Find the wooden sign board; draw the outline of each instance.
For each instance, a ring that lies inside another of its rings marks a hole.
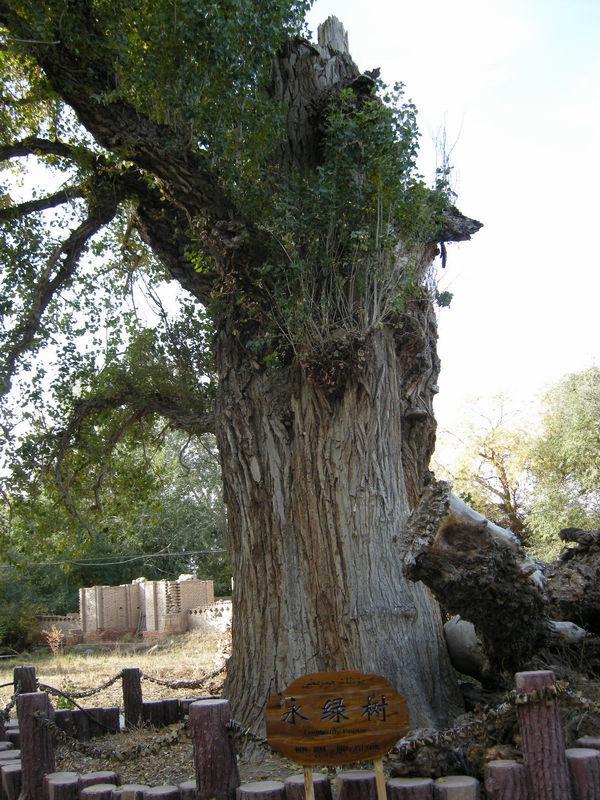
[[[352,671],[315,673],[304,676],[291,683],[283,693],[274,695],[269,699],[266,709],[267,740],[273,749],[284,754],[289,759],[304,766],[345,764],[357,761],[379,759],[409,730],[409,720],[406,702],[386,678]]]

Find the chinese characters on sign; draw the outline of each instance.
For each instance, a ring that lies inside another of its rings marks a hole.
[[[315,673],[296,680],[282,693],[271,697],[267,705],[267,738],[272,747],[298,763],[305,765],[332,765],[377,758],[386,753],[396,741],[408,731],[409,725],[406,703],[386,678],[347,671],[334,673]]]

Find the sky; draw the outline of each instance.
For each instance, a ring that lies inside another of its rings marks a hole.
[[[452,146],[453,182],[459,210],[485,224],[471,242],[448,245],[448,265],[441,275],[441,286],[454,294],[450,308],[439,311],[439,350],[442,366],[435,412],[441,429],[455,430],[464,425],[469,404],[480,399],[483,406],[495,395],[502,394],[528,414],[536,397],[565,375],[600,363],[600,0],[420,0],[411,3],[386,0],[316,0],[308,18],[311,31],[332,13],[343,22],[349,34],[350,53],[362,71],[380,67],[385,82],[402,81],[419,111],[421,139],[421,172],[427,177],[433,175],[436,160],[435,141],[445,128],[447,142]]]

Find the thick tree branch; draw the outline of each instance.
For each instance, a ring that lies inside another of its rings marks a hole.
[[[57,156],[69,159],[78,163],[84,160],[90,164],[97,156],[92,151],[82,146],[69,144],[58,140],[52,140],[31,136],[19,141],[0,147],[0,163],[13,158],[31,155],[44,156]]]
[[[80,258],[90,239],[115,216],[120,198],[116,198],[111,190],[110,196],[95,197],[87,218],[74,230],[64,242],[57,246],[33,289],[27,312],[11,333],[12,342],[7,348],[3,359],[0,363],[0,397],[5,396],[9,391],[18,360],[31,346],[40,328],[42,317],[53,297],[68,284],[74,274]]]
[[[86,193],[82,186],[77,185],[73,185],[64,188],[50,195],[28,201],[12,206],[4,208],[0,208],[0,222],[19,218],[33,212],[45,210],[52,208],[70,201],[73,199],[84,197]]]

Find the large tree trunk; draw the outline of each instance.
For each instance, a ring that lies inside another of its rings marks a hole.
[[[423,300],[405,326],[402,340],[389,327],[372,333],[359,356],[360,370],[335,400],[329,397],[297,366],[292,366],[287,377],[258,366],[224,327],[217,342],[219,377],[218,424],[234,581],[233,654],[229,664],[227,689],[237,718],[260,730],[268,696],[305,672],[349,668],[386,675],[408,698],[412,726],[441,725],[459,708],[459,696],[445,646],[438,607],[426,587],[405,579],[399,554],[399,534],[425,478],[434,437],[431,401],[437,376],[435,319],[428,301]]]

